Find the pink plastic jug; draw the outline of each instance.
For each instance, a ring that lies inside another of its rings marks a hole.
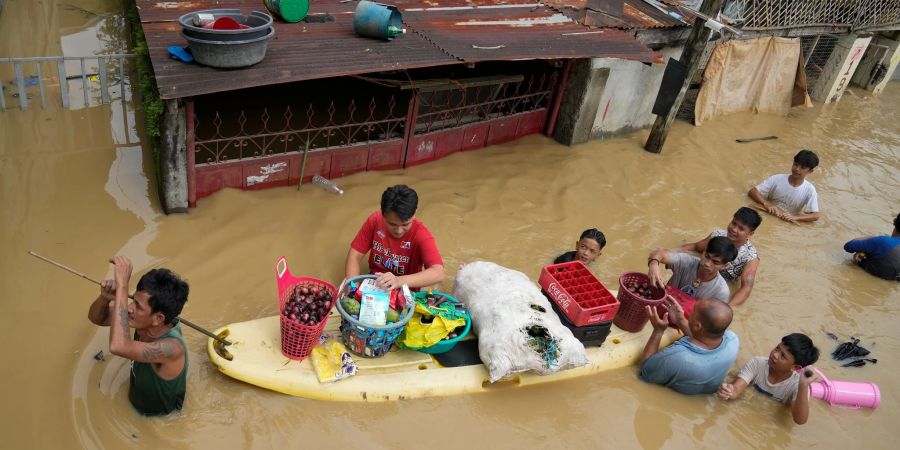
[[[810,396],[821,399],[833,406],[836,405],[848,406],[856,408],[864,407],[876,409],[880,403],[880,391],[877,385],[873,383],[829,380],[824,374],[817,369],[815,369],[822,379],[822,381],[816,382],[810,384]]]

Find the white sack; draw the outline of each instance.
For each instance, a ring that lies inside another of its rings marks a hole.
[[[455,277],[454,296],[468,306],[479,341],[479,352],[482,361],[489,370],[491,383],[515,373],[531,370],[544,374],[581,366],[588,363],[584,347],[560,321],[546,297],[541,293],[540,288],[524,274],[489,262],[475,262],[464,265]],[[528,328],[536,325],[544,327],[555,342],[558,350],[555,360],[549,361],[529,346]],[[545,312],[532,309],[532,305],[539,305]]]

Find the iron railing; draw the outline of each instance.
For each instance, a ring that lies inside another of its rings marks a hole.
[[[92,106],[92,98],[99,104],[110,104],[110,87],[118,85],[120,97],[124,99],[128,78],[126,74],[126,60],[137,57],[133,54],[111,54],[79,57],[70,56],[29,57],[23,58],[0,58],[0,68],[12,66],[14,77],[9,88],[0,81],[0,111],[7,111],[7,95],[19,103],[19,108],[23,110],[27,109],[33,96],[37,93],[42,108],[47,109],[48,86],[58,86],[62,106],[70,109],[69,80],[79,81],[83,96],[83,107]],[[77,61],[77,73],[70,75],[66,66],[66,61]],[[46,73],[41,67],[46,65],[56,66]],[[37,92],[33,92],[36,86]]]
[[[419,135],[443,129],[452,128],[468,124],[535,110],[548,107],[556,85],[557,73],[532,74],[516,82],[474,87],[452,86],[448,89],[419,93],[419,106],[415,133]]]
[[[881,29],[900,29],[900,1],[894,0],[728,0],[723,10],[723,14],[746,30],[780,29],[813,26],[845,27],[854,30]]]
[[[408,106],[404,104],[401,108],[393,95],[385,99],[370,98],[365,109],[360,111],[353,98],[343,105],[330,101],[323,109],[321,104],[286,105],[275,115],[270,114],[268,107],[260,109],[217,111],[203,117],[197,115],[194,120],[196,139],[194,143],[196,165],[215,164],[238,160],[311,150],[348,146],[361,143],[385,141],[404,137]],[[301,116],[294,113],[295,108],[305,111]]]

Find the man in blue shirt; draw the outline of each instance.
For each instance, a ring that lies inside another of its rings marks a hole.
[[[699,300],[695,306],[689,320],[685,319],[683,309],[670,295],[667,300],[668,310],[659,318],[655,308],[646,307],[654,330],[644,349],[639,377],[646,382],[667,386],[680,393],[691,395],[716,393],[727,372],[734,362],[739,350],[739,339],[735,333],[727,329],[733,318],[732,308],[726,303],[710,299]],[[685,336],[663,350],[659,350],[660,341],[669,323],[667,318],[672,315]]]
[[[900,213],[893,222],[895,228],[890,236],[879,236],[855,239],[848,242],[843,246],[846,252],[854,253],[853,262],[861,267],[867,272],[877,277],[889,280],[900,281]]]

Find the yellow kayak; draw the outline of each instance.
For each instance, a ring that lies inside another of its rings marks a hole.
[[[613,325],[610,333],[603,345],[586,347],[589,363],[584,366],[547,375],[540,375],[528,372],[517,374],[494,384],[490,384],[488,370],[481,364],[452,367],[443,367],[433,355],[396,348],[381,358],[354,357],[358,367],[357,375],[336,382],[324,384],[319,382],[310,359],[296,361],[285,357],[281,354],[279,315],[231,324],[216,330],[216,334],[230,340],[233,344],[224,348],[213,339],[209,339],[207,348],[210,361],[225,375],[250,384],[290,395],[320,400],[339,401],[376,402],[485,392],[493,389],[540,384],[574,378],[632,365],[638,361],[652,329],[648,324],[640,334],[626,332]],[[333,310],[325,328],[326,333],[339,336],[340,316]],[[676,330],[669,328],[663,338],[662,346],[668,345],[681,335]]]

